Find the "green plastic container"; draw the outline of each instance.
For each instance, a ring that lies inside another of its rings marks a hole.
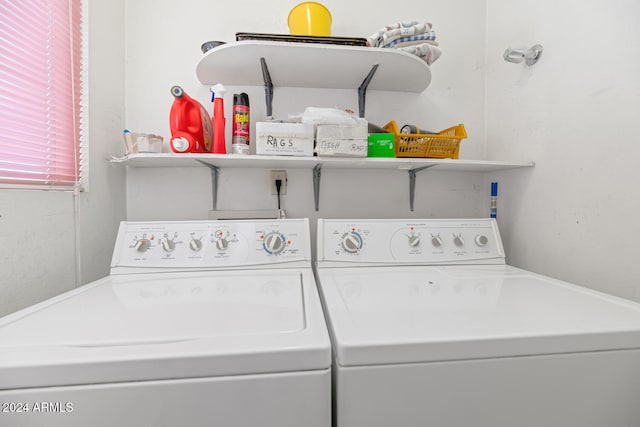
[[[368,157],[389,157],[393,158],[395,156],[394,147],[394,134],[390,133],[373,133],[368,135]]]

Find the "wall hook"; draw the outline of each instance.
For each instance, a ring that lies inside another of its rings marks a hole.
[[[525,60],[525,63],[529,66],[534,65],[539,59],[542,53],[543,49],[542,45],[536,44],[527,50],[523,49],[513,49],[509,48],[504,51],[503,57],[505,61],[515,63],[519,63]]]

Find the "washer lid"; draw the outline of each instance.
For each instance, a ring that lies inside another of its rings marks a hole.
[[[45,302],[0,319],[0,389],[37,386],[260,373],[329,368],[330,364],[330,345],[318,296],[310,269],[294,270],[266,270],[247,272],[175,273],[111,276]]]
[[[640,305],[581,287],[506,266],[461,266],[457,267],[408,267],[328,268],[319,270],[320,287],[326,303],[330,327],[333,332],[338,364],[345,366],[408,363],[564,353],[636,348],[640,348]]]

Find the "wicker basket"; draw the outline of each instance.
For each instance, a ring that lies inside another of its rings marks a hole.
[[[384,125],[384,129],[395,135],[395,157],[416,157],[439,158],[448,158],[457,159],[459,154],[459,149],[461,140],[467,137],[466,131],[463,124],[458,125],[441,131],[436,134],[402,134],[394,120]]]

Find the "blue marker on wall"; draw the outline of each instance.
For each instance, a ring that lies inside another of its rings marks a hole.
[[[490,217],[492,218],[496,218],[497,216],[497,203],[498,187],[498,183],[496,182],[492,182],[491,185],[491,189],[490,210]]]

